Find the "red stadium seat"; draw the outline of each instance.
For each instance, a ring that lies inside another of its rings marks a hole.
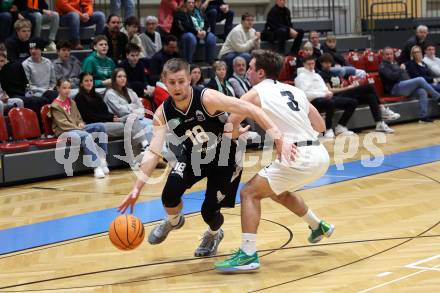
[[[367,79],[369,83],[373,83],[377,93],[383,103],[392,102],[399,102],[406,99],[406,97],[402,96],[391,96],[385,95],[382,82],[378,73],[371,73],[367,74]]]
[[[54,133],[52,129],[52,119],[49,115],[50,111],[50,105],[48,104],[46,105],[45,105],[41,108],[40,113],[42,121],[43,130],[45,135],[47,136],[52,135],[53,137]]]
[[[348,82],[351,86],[351,84],[360,85],[364,85],[368,83],[368,79],[366,77],[364,78],[359,77],[359,76],[352,75],[348,77]],[[373,81],[370,83],[374,83],[374,79]]]
[[[368,72],[376,72],[379,70],[380,60],[379,55],[377,52],[369,51],[365,51],[363,55],[364,56],[364,60],[365,70]]]
[[[150,99],[144,98],[140,98],[141,102],[142,102],[143,106],[146,110],[148,110],[154,113],[155,108],[153,103]],[[151,114],[145,113],[145,117],[151,119],[153,118]]]
[[[14,139],[20,140],[27,139],[35,139],[29,141],[30,144],[39,147],[48,147],[55,146],[57,142],[57,138],[51,139],[38,139],[41,135],[40,127],[38,121],[36,113],[29,109],[25,108],[14,108],[8,113],[11,123],[12,128],[12,132]]]
[[[348,63],[349,63],[356,68],[365,70],[365,62],[363,54],[359,52],[349,52],[348,57]]]
[[[292,79],[294,72],[296,64],[296,57],[290,56],[286,56],[284,59],[282,68],[279,75],[278,80],[285,83],[293,84],[293,80]]]
[[[21,150],[25,150],[29,148],[29,143],[25,142],[15,142],[11,143],[0,143],[0,151],[8,152],[12,152]],[[3,116],[0,116],[0,141],[7,141],[9,137],[8,134],[6,123]]]

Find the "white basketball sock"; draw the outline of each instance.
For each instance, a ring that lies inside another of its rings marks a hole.
[[[173,215],[167,215],[167,219],[170,223],[172,226],[176,226],[179,223],[181,215],[179,212],[179,214]]]
[[[308,223],[310,227],[314,230],[316,230],[319,226],[319,224],[321,220],[317,217],[311,209],[308,209],[307,213],[302,217],[303,220]]]
[[[215,235],[220,231],[220,227],[219,229],[214,231],[215,230],[212,230],[208,225],[208,231],[207,229],[208,233],[210,233],[211,235]]]
[[[251,233],[242,233],[242,243],[241,248],[248,256],[253,255],[256,251],[256,236],[258,235]]]

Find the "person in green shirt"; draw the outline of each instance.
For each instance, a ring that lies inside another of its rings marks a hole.
[[[94,78],[95,87],[99,88],[111,86],[111,77],[112,73],[116,66],[111,58],[107,57],[108,47],[108,41],[106,37],[102,35],[97,35],[93,43],[94,51],[90,55],[86,57],[82,64],[82,72],[88,72],[92,74]]]

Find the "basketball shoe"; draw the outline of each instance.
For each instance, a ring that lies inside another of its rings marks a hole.
[[[259,257],[256,251],[253,255],[247,255],[240,247],[232,256],[223,261],[215,262],[215,269],[222,271],[228,272],[235,271],[242,271],[255,270],[259,269],[260,265]]]
[[[217,234],[212,234],[207,231],[204,233],[201,244],[199,246],[195,251],[194,255],[197,257],[211,256],[216,255],[218,246],[223,238],[224,237],[224,233],[222,229],[220,229]]]
[[[319,224],[319,227],[315,230],[313,230],[309,225],[309,228],[311,231],[310,237],[309,235],[308,240],[311,243],[316,243],[322,240],[323,237],[330,237],[332,234],[334,230],[334,225],[328,223],[322,220]]]
[[[150,233],[148,237],[148,242],[153,245],[158,244],[164,241],[172,230],[176,230],[181,228],[184,224],[185,223],[185,219],[183,215],[181,215],[179,221],[177,225],[173,226],[168,219],[163,220],[163,222],[155,227]]]

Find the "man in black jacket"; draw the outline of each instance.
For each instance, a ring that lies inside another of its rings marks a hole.
[[[405,63],[411,60],[411,51],[412,47],[416,45],[422,48],[422,52],[425,52],[426,46],[426,40],[428,33],[428,27],[424,25],[419,25],[416,30],[416,31],[415,35],[408,39],[403,48],[401,54],[398,59],[399,64]]]
[[[214,60],[216,42],[216,38],[214,34],[203,29],[196,30],[191,15],[194,9],[194,0],[185,0],[182,9],[177,12],[174,16],[173,24],[171,29],[171,33],[179,38],[183,57],[188,63],[193,64],[193,56],[196,50],[197,43],[201,40],[205,41],[204,48],[205,46],[205,60],[208,64],[212,64]]]
[[[119,16],[113,14],[108,17],[107,21],[107,25],[103,32],[107,38],[109,42],[109,48],[107,54],[108,57],[112,58],[116,65],[121,61],[125,59],[125,49],[128,42],[128,39],[126,35],[120,31],[120,27],[121,21]]]
[[[411,96],[419,99],[419,122],[421,123],[434,122],[428,115],[428,94],[438,101],[440,101],[440,94],[435,91],[426,81],[423,77],[421,77],[410,79],[408,73],[406,72],[404,64],[400,65],[394,60],[394,52],[392,48],[388,47],[383,49],[383,58],[379,70],[380,77],[384,87],[385,93],[394,96]]]
[[[276,3],[269,12],[267,18],[266,24],[264,29],[262,33],[262,40],[272,42],[277,41],[277,48],[279,53],[284,54],[286,41],[290,39],[294,39],[293,45],[288,54],[291,55],[297,55],[301,45],[304,34],[304,31],[300,29],[293,29],[290,10],[286,6],[286,0],[276,0]]]
[[[153,55],[149,63],[149,69],[151,73],[151,82],[155,84],[158,80],[159,82],[161,72],[164,65],[167,61],[173,58],[180,58],[178,51],[177,38],[173,35],[169,35],[164,38],[163,47],[160,51]]]

